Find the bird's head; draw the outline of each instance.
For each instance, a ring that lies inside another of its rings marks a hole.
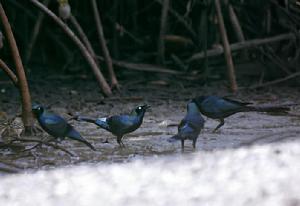
[[[42,114],[44,111],[44,110],[43,106],[42,106],[38,104],[34,103],[32,106],[32,111],[34,114],[34,115],[38,116]]]
[[[195,98],[193,100],[191,100],[197,104],[201,104],[208,96],[200,96]]]
[[[189,103],[188,101],[187,108],[187,112],[190,113],[199,113],[199,110],[197,105],[194,101],[190,101]]]
[[[143,114],[147,111],[146,110],[150,108],[150,106],[145,104],[146,105],[139,106],[135,108],[133,112],[138,115]]]

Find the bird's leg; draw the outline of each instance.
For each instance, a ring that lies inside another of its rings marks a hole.
[[[124,141],[121,141],[122,147],[125,148],[125,146],[123,142]]]
[[[196,139],[193,139],[193,143],[192,143],[194,151],[196,148]]]
[[[183,153],[184,151],[184,139],[181,139],[181,149]]]
[[[124,143],[122,141],[122,136],[118,136],[117,139],[117,141],[120,147],[125,147]]]
[[[224,123],[224,119],[219,119],[220,123],[219,124],[213,131],[215,133],[219,128],[223,126],[225,122]]]
[[[105,141],[101,142],[104,143],[109,143],[108,138],[106,138]]]

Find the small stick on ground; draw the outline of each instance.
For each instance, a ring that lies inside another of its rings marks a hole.
[[[36,143],[38,144],[29,149],[30,150],[34,149],[35,148],[40,145],[44,145],[43,144],[54,148],[62,151],[70,155],[71,156],[75,156],[74,154],[66,149],[55,144],[53,144],[49,142],[45,142],[40,140],[32,139],[26,139],[28,138],[24,139],[19,138],[15,141],[25,142],[29,142]]]
[[[111,57],[109,51],[107,47],[106,42],[104,35],[103,28],[96,0],[91,0],[94,16],[96,24],[97,32],[98,32],[98,36],[104,57],[109,73],[110,78],[111,88],[114,88],[119,89],[119,85],[116,77],[112,63]]]
[[[234,65],[232,58],[230,47],[229,43],[225,26],[224,21],[222,14],[221,7],[219,0],[215,0],[215,5],[218,19],[218,23],[221,36],[223,44],[225,57],[227,64],[227,69],[228,67],[227,73],[228,71],[228,76],[230,84],[230,88],[232,92],[237,92],[238,88],[236,80]]]
[[[8,40],[11,51],[16,68],[16,72],[18,80],[20,93],[21,94],[22,102],[22,118],[25,130],[25,134],[30,133],[32,127],[33,121],[32,113],[31,108],[31,99],[28,85],[24,69],[22,62],[16,42],[9,22],[1,3],[0,4],[0,15],[3,26]]]
[[[166,32],[167,22],[169,6],[169,0],[163,0],[161,15],[160,33],[159,34],[158,41],[158,45],[157,52],[158,50],[157,63],[160,64],[164,64],[165,60],[165,46],[164,39]]]

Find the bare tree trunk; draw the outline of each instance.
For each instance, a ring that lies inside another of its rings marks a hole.
[[[238,89],[238,87],[236,81],[235,71],[231,53],[230,46],[228,40],[226,29],[224,24],[224,20],[222,15],[221,8],[219,0],[215,0],[215,5],[218,19],[218,23],[221,36],[224,48],[225,59],[226,59],[228,71],[228,76],[230,83],[230,88],[232,92],[236,92]]]
[[[167,21],[169,6],[170,3],[169,0],[163,0],[161,16],[161,20],[160,31],[158,39],[158,54],[157,63],[162,64],[164,64],[165,60],[165,48],[164,39],[166,31]]]
[[[31,99],[29,90],[25,73],[16,42],[14,38],[12,30],[7,17],[1,3],[0,4],[0,13],[1,19],[10,47],[12,53],[13,59],[15,63],[17,76],[19,81],[19,89],[21,94],[22,102],[22,118],[25,130],[25,135],[29,132],[31,132],[32,124],[32,118]]]
[[[106,41],[104,35],[103,28],[96,0],[91,0],[92,5],[93,9],[94,16],[98,33],[98,37],[102,48],[102,50],[105,60],[109,72],[111,87],[114,88],[118,88],[118,82],[114,71],[110,54],[106,44]]]
[[[52,12],[37,0],[30,0],[33,4],[53,19],[62,29],[73,41],[76,44],[87,61],[92,69],[92,70],[99,85],[102,90],[102,91],[106,96],[110,96],[112,93],[110,88],[102,74],[97,65],[95,61],[87,49],[84,45],[80,40],[66,24]]]

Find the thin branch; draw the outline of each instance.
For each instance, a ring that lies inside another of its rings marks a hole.
[[[171,8],[169,8],[170,15],[171,13],[176,19],[177,17],[178,22],[180,22],[186,29],[190,34],[192,36],[193,40],[197,40],[197,35],[193,29],[180,14],[175,10]],[[163,3],[162,0],[154,0],[157,2],[161,4]]]
[[[164,37],[166,33],[167,22],[169,6],[170,3],[169,0],[163,0],[161,15],[160,34],[159,32],[158,43],[158,49],[157,47],[158,54],[157,63],[162,64],[164,64],[165,60],[165,46]]]
[[[300,76],[300,72],[295,72],[297,73],[294,73],[283,78],[278,79],[264,83],[256,85],[249,87],[249,89],[255,89],[263,87],[265,87],[280,83],[296,77]]]
[[[109,73],[111,86],[113,88],[118,88],[118,82],[114,71],[110,54],[106,44],[105,36],[104,35],[103,28],[96,0],[91,0],[94,16],[96,24],[97,32],[98,32],[98,36],[102,50]]]
[[[272,37],[261,39],[256,39],[250,40],[243,42],[234,43],[230,45],[231,51],[236,51],[247,48],[251,48],[256,47],[260,45],[267,44],[280,41],[286,40],[295,39],[295,34],[293,33],[285,33],[287,34],[283,34]],[[207,51],[207,57],[210,57],[222,55],[224,52],[224,50],[221,46],[219,49],[219,47],[216,49],[212,49]],[[194,61],[200,60],[204,58],[205,58],[205,52],[201,52],[194,54],[192,57],[187,60],[187,63],[190,63]]]
[[[33,29],[32,35],[26,50],[25,55],[25,64],[27,64],[31,57],[33,49],[34,46],[37,38],[39,34],[42,23],[44,18],[44,14],[43,12],[39,12],[37,19],[37,20]],[[44,0],[43,4],[47,7],[50,1],[51,0]]]
[[[111,90],[104,77],[93,58],[90,54],[86,47],[84,45],[80,40],[66,24],[51,11],[42,4],[36,0],[30,0],[35,6],[45,13],[55,21],[61,28],[71,39],[78,47],[90,66],[100,87],[102,91],[106,96],[110,96],[112,94]]]
[[[122,61],[112,60],[113,64],[121,68],[125,68],[133,70],[151,72],[156,72],[170,74],[177,75],[181,75],[185,73],[169,69],[166,68],[158,65],[146,64],[137,63],[133,63]],[[99,56],[98,57],[99,60],[104,61],[104,58]]]
[[[1,20],[3,24],[4,28],[10,47],[15,64],[16,68],[16,73],[18,78],[19,86],[20,91],[22,99],[22,118],[24,125],[25,129],[25,133],[31,131],[32,123],[32,122],[31,99],[29,90],[25,73],[21,58],[18,49],[12,30],[7,17],[1,3],[0,4],[0,12]]]
[[[1,58],[0,61],[0,68],[2,68],[2,69],[8,76],[12,81],[17,88],[18,86],[18,81],[17,77],[14,73],[5,63]]]
[[[91,44],[82,28],[76,18],[72,15],[70,17],[70,21],[77,31],[79,35],[79,36],[85,45],[87,49],[93,57],[95,60],[96,56],[96,55],[91,45]]]
[[[234,10],[234,9],[230,3],[228,6],[229,14],[229,15],[231,22],[232,26],[235,32],[238,42],[244,42],[245,40],[244,34],[242,30],[241,26]],[[243,55],[246,59],[247,55],[246,49],[243,54]]]
[[[35,148],[36,146],[41,145],[43,144],[54,148],[62,151],[70,155],[71,156],[75,156],[74,154],[66,149],[55,144],[53,144],[49,142],[45,142],[40,140],[32,139],[26,139],[28,138],[24,139],[19,138],[15,140],[17,141],[24,142],[39,143],[32,148],[31,149]]]
[[[224,24],[224,20],[222,14],[221,8],[219,0],[215,0],[215,5],[218,19],[218,23],[221,36],[223,44],[225,57],[227,64],[227,69],[230,86],[232,92],[236,92],[238,90],[238,86],[237,86],[235,73],[234,64],[232,58],[230,47],[227,35],[226,29]]]

